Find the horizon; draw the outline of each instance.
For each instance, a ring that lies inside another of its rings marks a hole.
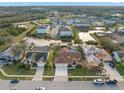
[[[0,2],[0,6],[124,6],[124,2]]]

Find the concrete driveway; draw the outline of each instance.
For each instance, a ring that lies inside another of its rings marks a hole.
[[[32,80],[38,81],[42,81],[42,79],[44,68],[44,62],[41,66],[37,67],[35,75],[33,79]]]
[[[67,68],[68,64],[62,64],[58,63],[60,64],[56,64],[56,68],[54,81],[68,81],[67,75],[68,77]]]
[[[104,68],[107,72],[110,78],[111,79],[115,79],[119,81],[124,81],[124,80],[116,69],[117,68],[112,69],[114,68],[110,67],[108,63],[104,63]]]

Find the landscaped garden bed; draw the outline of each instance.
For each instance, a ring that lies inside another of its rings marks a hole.
[[[43,80],[48,81],[54,80],[52,79],[55,77],[53,77],[55,74],[55,65],[51,66],[50,67],[47,63],[44,67],[43,77],[44,75]],[[49,76],[51,77],[46,77]]]

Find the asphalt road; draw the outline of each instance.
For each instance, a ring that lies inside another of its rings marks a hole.
[[[46,90],[124,90],[124,82],[120,82],[116,85],[105,85],[107,84],[103,85],[95,85],[91,83],[93,82],[89,81],[76,81],[64,82],[60,82],[50,81],[52,82],[46,81],[21,81],[17,84],[10,84],[8,80],[0,80],[0,90],[9,90],[13,88],[19,90],[34,90],[36,86],[37,87],[38,86],[45,87]]]

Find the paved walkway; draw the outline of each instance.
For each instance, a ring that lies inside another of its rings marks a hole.
[[[67,64],[61,65],[63,64],[56,64],[56,68],[54,81],[68,81],[68,77],[66,76],[68,76],[67,71]]]
[[[37,68],[36,71],[34,78],[31,80],[42,81],[43,72],[44,70],[44,66],[41,66]]]
[[[116,69],[117,68],[112,69],[114,68],[110,67],[108,63],[104,63],[104,68],[107,72],[109,75],[110,79],[116,79],[120,81],[124,81],[124,80]]]

